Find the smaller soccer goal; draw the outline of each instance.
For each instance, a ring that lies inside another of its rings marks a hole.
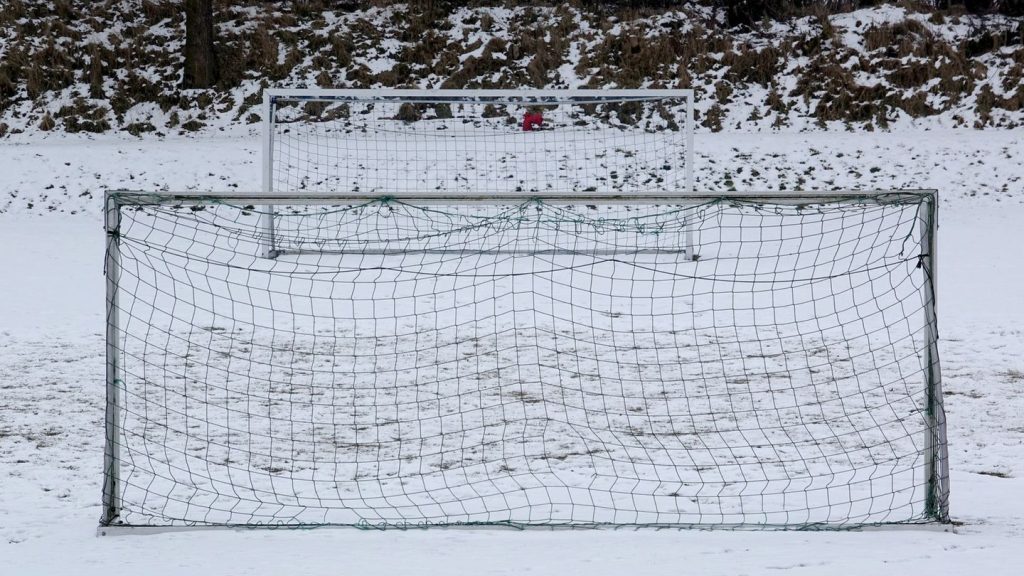
[[[524,198],[570,194],[605,196],[687,196],[694,190],[693,99],[692,90],[660,89],[628,90],[301,90],[275,89],[265,90],[263,191],[281,196],[312,194],[391,196],[430,194],[458,196],[517,196]],[[323,207],[298,218],[278,213],[274,206],[267,206],[265,254],[269,256],[308,250],[320,251],[335,238],[351,234],[331,207]],[[679,247],[692,256],[692,234],[682,234]]]
[[[835,528],[948,520],[949,475],[936,328],[936,194],[926,191],[697,196],[505,195],[168,194],[110,193],[107,198],[106,443],[103,526],[349,526],[398,527],[449,525]],[[262,214],[277,205],[279,242],[303,249],[267,259]],[[688,230],[703,257],[695,262],[679,245]],[[312,227],[326,213],[327,234]]]

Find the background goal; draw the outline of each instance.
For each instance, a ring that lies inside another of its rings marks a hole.
[[[705,197],[566,195],[415,196],[110,194],[107,199],[107,436],[103,525],[348,525],[381,527],[465,524],[834,527],[947,519],[948,469],[935,325],[935,196],[931,191]],[[331,214],[330,224],[353,232],[343,236],[317,235],[317,247],[266,259],[265,207],[278,205],[277,241],[291,246],[307,242],[310,215]],[[693,262],[676,242],[684,230],[692,232],[702,259]]]
[[[263,191],[284,196],[294,193],[389,196],[422,194],[550,196],[562,194],[679,196],[693,192],[693,103],[691,90],[375,90],[346,89],[340,90],[265,90]],[[330,207],[282,217],[267,206],[265,253],[269,256],[312,249],[319,251],[332,244],[331,239],[352,234],[350,220],[340,219]],[[683,233],[681,250],[688,251],[690,237]]]

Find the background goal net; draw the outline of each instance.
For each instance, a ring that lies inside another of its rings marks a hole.
[[[693,191],[693,115],[691,90],[269,90],[265,91],[264,158],[264,192],[375,195],[445,194],[459,196],[519,195],[523,197],[566,194],[679,196]],[[266,224],[266,253],[270,255],[307,250],[324,250],[315,243],[350,234],[351,223],[329,207],[280,217],[271,209]],[[684,233],[680,249],[688,249]]]
[[[945,520],[948,486],[934,313],[934,194],[905,192],[849,195],[693,198],[684,206],[660,197],[508,197],[474,198],[111,194],[108,198],[107,439],[104,525],[349,525],[383,527],[463,524],[717,526],[836,526]],[[262,216],[268,203],[278,206],[278,242],[306,243],[311,215],[331,214],[330,224],[353,232],[343,236],[317,235],[319,248],[265,259]],[[692,231],[702,257],[691,261],[676,241],[683,230]]]

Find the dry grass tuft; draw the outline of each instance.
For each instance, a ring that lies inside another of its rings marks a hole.
[[[80,96],[70,104],[61,107],[55,117],[62,119],[65,131],[69,133],[83,132],[100,133],[109,130],[111,126],[108,120],[109,109],[105,106],[93,104]]]
[[[926,46],[935,39],[931,33],[919,20],[908,18],[901,22],[890,24],[884,24],[873,26],[866,31],[864,35],[865,48],[871,52],[884,49],[887,56],[900,58],[912,55],[918,46]]]
[[[50,131],[56,127],[56,123],[53,117],[52,117],[48,111],[47,113],[45,113],[38,126],[41,131]]]
[[[177,17],[181,16],[181,8],[180,4],[166,0],[143,0],[141,7],[144,20],[147,25],[152,26],[168,20],[173,20]]]
[[[418,106],[408,102],[401,105],[395,116],[395,119],[409,123],[415,122],[421,119],[422,113]]]
[[[724,53],[722,64],[728,67],[727,77],[733,81],[754,83],[763,86],[768,86],[777,76],[784,64],[784,55],[777,47],[769,46],[758,50],[752,49],[749,45],[745,44],[740,47],[739,51],[730,50]]]

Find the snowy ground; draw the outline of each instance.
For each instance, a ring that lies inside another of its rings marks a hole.
[[[952,480],[951,513],[960,524],[955,531],[904,529],[858,533],[820,533],[448,530],[371,532],[335,529],[313,531],[185,532],[138,537],[95,538],[101,482],[103,379],[103,242],[99,199],[104,188],[220,190],[256,188],[259,176],[257,140],[239,137],[168,141],[51,139],[36,143],[5,143],[0,150],[0,343],[0,565],[10,574],[216,574],[404,572],[459,574],[570,574],[675,573],[682,565],[697,573],[863,574],[889,572],[1016,574],[1024,555],[1019,545],[1024,533],[1024,321],[1024,137],[1015,132],[926,132],[890,134],[697,135],[699,189],[720,190],[935,187],[940,189],[939,325],[949,427]]]

